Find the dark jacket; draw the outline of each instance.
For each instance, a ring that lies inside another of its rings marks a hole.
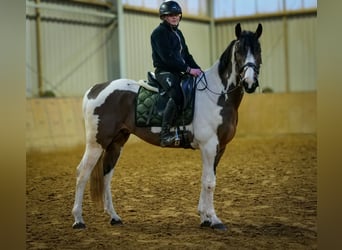
[[[151,35],[152,57],[153,61],[153,65],[157,70],[168,71],[175,73],[186,72],[191,68],[200,68],[194,60],[192,56],[189,52],[183,35],[181,31],[177,28],[172,28],[165,20],[153,31]]]

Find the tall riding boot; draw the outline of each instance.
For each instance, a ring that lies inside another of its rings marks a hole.
[[[170,98],[167,103],[163,115],[162,128],[160,134],[160,145],[163,147],[171,145],[174,141],[175,140],[175,136],[174,136],[170,133],[170,129],[176,113],[176,108],[177,110],[176,104],[172,98]]]

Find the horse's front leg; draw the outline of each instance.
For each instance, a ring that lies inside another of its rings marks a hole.
[[[215,168],[219,160],[221,153],[217,152],[217,143],[211,141],[201,148],[202,160],[203,167],[202,172],[202,184],[199,202],[198,209],[201,219],[201,227],[211,227],[215,229],[226,230],[228,229],[226,227],[216,215],[214,207],[214,194],[216,183],[216,179]]]

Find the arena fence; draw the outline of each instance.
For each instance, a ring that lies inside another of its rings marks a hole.
[[[316,92],[303,92],[301,93],[274,93],[246,95],[243,99],[239,111],[239,123],[236,136],[268,136],[284,134],[299,134],[303,133],[316,134]],[[49,151],[80,146],[84,145],[84,129],[81,106],[82,102],[82,98],[73,98],[37,98],[27,99],[26,140],[26,149],[30,150]],[[140,140],[132,135],[130,142]]]

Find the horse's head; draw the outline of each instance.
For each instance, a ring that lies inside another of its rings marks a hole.
[[[259,42],[259,38],[262,33],[262,25],[259,23],[257,28],[255,32],[247,31],[242,31],[241,28],[240,23],[238,23],[235,28],[235,34],[237,39],[235,43],[234,55],[236,64],[236,70],[238,70],[240,77],[240,81],[244,88],[247,93],[253,93],[259,85],[258,78],[260,66],[262,62],[261,53],[261,47]]]

